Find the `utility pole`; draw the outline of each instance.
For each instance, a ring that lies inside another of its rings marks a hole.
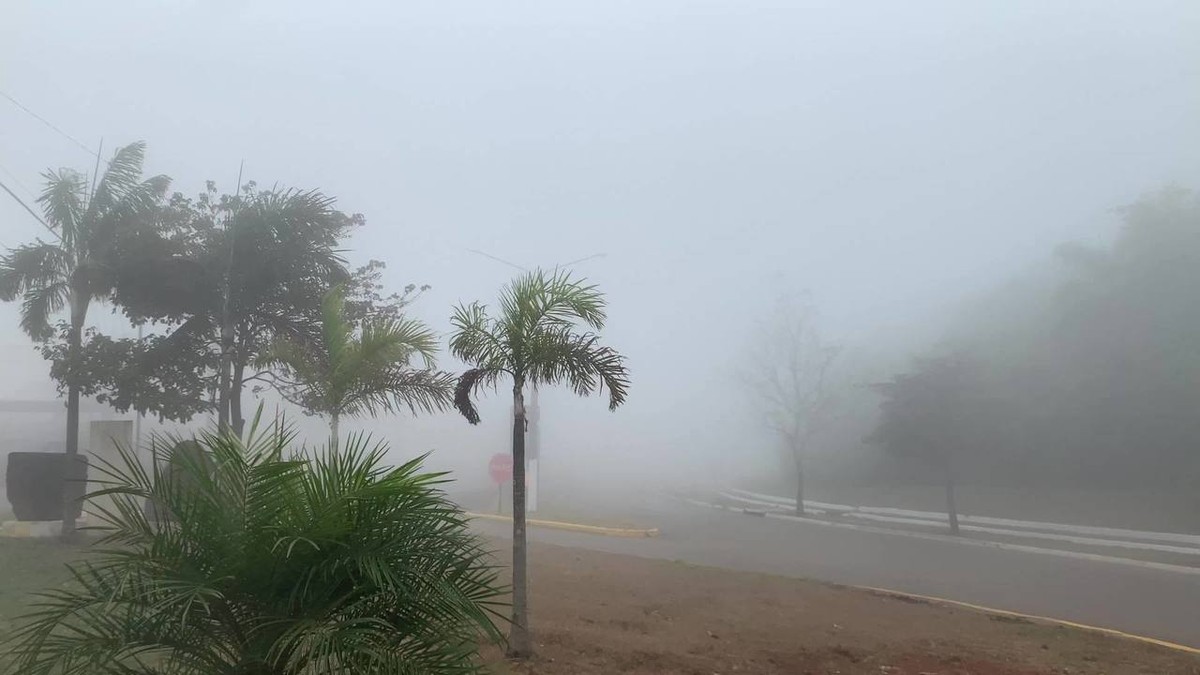
[[[540,484],[540,418],[539,387],[534,383],[531,393],[530,402],[526,409],[527,429],[526,458],[528,467],[527,472],[530,488],[527,492],[527,507],[530,512],[536,512],[538,505],[538,488]]]
[[[141,451],[141,430],[143,415],[142,411],[136,411],[134,437],[134,448],[133,450],[135,454]],[[144,325],[138,325],[137,337],[140,347],[144,338]]]

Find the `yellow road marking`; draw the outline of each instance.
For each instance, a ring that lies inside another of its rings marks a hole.
[[[918,599],[938,604],[961,607],[987,613],[1061,625],[1077,629],[1086,630],[1142,642],[1187,653],[1200,655],[1200,648],[1175,643],[1155,638],[1128,633],[1114,629],[1090,625],[1056,618],[1027,614],[983,606],[955,600],[898,591],[876,587],[852,585],[848,587],[904,598]]]
[[[527,519],[527,524],[534,526],[619,537],[638,538],[655,537],[659,535],[658,528],[638,529],[616,528],[586,525],[559,521],[532,519]],[[467,512],[469,517],[507,522],[511,522],[511,517],[494,514]]]

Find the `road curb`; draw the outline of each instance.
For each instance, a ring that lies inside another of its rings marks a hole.
[[[557,521],[534,519],[527,519],[526,523],[531,526],[540,527],[608,536],[630,538],[646,538],[657,537],[660,533],[657,528],[636,529],[604,527]],[[512,517],[494,514],[467,512],[468,517],[504,522],[512,522]]]
[[[933,596],[929,596],[876,587],[839,584],[841,586],[883,595],[923,601],[939,605],[964,608],[989,614],[1016,618],[1064,626],[1076,629],[1085,630],[1137,641],[1192,654],[1200,655],[1200,648],[1167,641],[1151,637],[1128,633],[1118,630],[1060,619],[1005,610]]]

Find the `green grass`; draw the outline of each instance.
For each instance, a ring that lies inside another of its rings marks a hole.
[[[84,551],[84,546],[62,544],[55,540],[0,538],[0,640],[6,637],[13,620],[26,610],[32,593],[61,584],[68,578],[66,563],[80,559]]]

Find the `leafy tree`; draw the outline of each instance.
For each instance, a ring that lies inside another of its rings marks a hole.
[[[122,413],[132,410],[157,416],[161,420],[188,422],[198,414],[215,412],[215,358],[209,344],[193,335],[150,335],[140,339],[115,339],[90,329],[86,332],[75,370],[79,375],[81,393]],[[59,341],[42,346],[43,356],[52,362],[51,375],[63,389],[66,381],[67,361],[65,342]]]
[[[183,358],[190,373],[204,373],[207,381],[202,387],[190,379],[181,395],[191,397],[189,405],[175,407],[179,414],[196,414],[212,404],[193,396],[200,391],[214,391],[219,423],[240,434],[244,425],[242,398],[245,385],[265,377],[252,367],[255,360],[272,344],[280,340],[315,341],[321,330],[321,301],[329,287],[345,283],[353,294],[350,303],[356,312],[398,312],[410,296],[380,297],[378,280],[382,263],[373,263],[355,273],[348,270],[338,248],[349,231],[363,222],[362,217],[336,211],[333,199],[316,191],[280,190],[261,191],[251,182],[234,195],[219,195],[211,182],[205,192],[193,200],[177,194],[159,216],[166,234],[139,242],[140,264],[127,266],[117,286],[115,299],[133,322],[156,322],[168,327],[167,339],[152,341],[143,349],[128,347],[125,353],[146,358],[130,370],[154,368]],[[150,407],[154,399],[143,392],[115,392],[114,399]]]
[[[910,373],[895,376],[892,380],[874,386],[881,395],[879,422],[871,438],[896,456],[929,463],[937,467],[943,479],[949,523],[952,534],[959,535],[959,527],[955,491],[957,457],[971,449],[971,445],[986,434],[987,407],[979,398],[978,372],[976,366],[960,355],[919,359]]]
[[[285,399],[310,413],[329,416],[333,439],[339,438],[339,421],[342,416],[391,412],[407,407],[411,412],[442,410],[449,405],[454,384],[453,375],[432,370],[438,341],[435,333],[416,320],[407,318],[369,319],[358,330],[349,318],[343,288],[337,287],[327,293],[322,305],[322,328],[319,340],[309,343],[286,339],[279,341],[261,358],[258,365],[273,372],[268,378]],[[424,369],[410,367],[414,356],[422,360]]]
[[[177,313],[186,320],[186,314],[166,296],[158,307],[142,304],[143,299],[132,302],[134,308],[153,312],[174,330],[167,334],[151,334],[141,339],[127,338],[117,339],[90,331],[85,334],[77,370],[80,374],[82,393],[121,412],[135,411],[178,422],[186,422],[201,414],[216,412],[219,359],[219,342],[213,333],[193,329],[178,330],[180,323],[171,319]],[[402,293],[383,294],[380,278],[385,263],[373,260],[351,273],[346,284],[346,317],[356,323],[401,319],[406,306],[429,286],[408,285]],[[172,258],[164,265],[161,258],[133,258],[141,272],[126,272],[127,276],[140,273],[144,284],[162,284],[170,290],[188,275],[169,268]],[[65,389],[65,341],[46,343],[41,351],[52,362],[51,376]],[[270,370],[247,367],[238,386],[259,385],[256,389],[280,382]],[[194,289],[187,289],[172,297],[184,298],[194,293]],[[147,275],[142,266],[159,266],[159,270]],[[250,366],[261,356],[254,354]]]
[[[405,309],[424,293],[432,287],[427,284],[409,284],[399,293],[388,293],[382,281],[382,276],[387,264],[378,260],[370,260],[367,264],[355,269],[347,282],[343,284],[347,318],[351,321],[357,323],[380,320],[399,320],[403,318]]]
[[[218,374],[218,418],[240,434],[243,424],[241,399],[246,370],[254,357],[274,339],[286,336],[301,336],[315,330],[319,302],[328,288],[347,279],[347,272],[336,246],[356,220],[333,209],[333,199],[314,191],[305,192],[292,190],[261,192],[250,190],[227,201],[223,208],[226,214],[226,227],[211,230],[205,262],[211,278],[220,281],[211,287],[205,320],[217,333],[220,355]]]
[[[145,148],[142,142],[120,148],[91,187],[85,175],[68,169],[44,172],[45,186],[37,201],[41,204],[45,221],[57,238],[56,242],[39,241],[9,250],[0,261],[0,300],[9,301],[22,298],[21,326],[34,340],[47,341],[55,335],[50,319],[65,308],[69,314],[63,330],[64,348],[54,352],[62,357],[58,367],[67,392],[66,453],[74,456],[79,450],[80,395],[88,381],[76,371],[90,303],[111,297],[122,242],[155,225],[147,216],[164,196],[170,180],[162,175],[143,181],[141,177]],[[72,536],[75,524],[73,518],[63,517],[63,537]],[[64,516],[70,512],[70,504],[64,504]]]
[[[513,482],[513,609],[508,654],[516,659],[531,656],[533,645],[528,623],[525,487],[525,434],[527,426],[524,392],[526,386],[546,386],[566,383],[580,396],[608,389],[610,411],[624,402],[630,382],[623,356],[600,343],[600,336],[588,330],[601,331],[606,320],[604,295],[595,287],[564,272],[547,273],[540,270],[519,276],[501,290],[498,316],[490,316],[486,307],[478,303],[456,306],[452,319],[451,353],[472,367],[459,378],[454,397],[455,408],[473,425],[481,420],[472,399],[481,387],[494,387],[504,378],[511,380],[513,403],[512,448],[514,469]]]
[[[817,326],[815,308],[801,298],[783,295],[777,300],[774,312],[760,328],[757,341],[742,372],[743,381],[758,404],[770,428],[781,437],[793,462],[796,475],[796,515],[804,515],[804,461],[813,440],[828,420],[832,401],[829,385],[829,372],[838,354],[837,348],[825,342]]]
[[[106,494],[116,505],[102,514],[103,536],[94,553],[72,568],[73,579],[68,586],[46,592],[9,638],[15,671],[27,675],[163,674],[180,675],[365,675],[481,672],[475,652],[480,639],[501,639],[494,620],[501,616],[496,572],[463,515],[440,489],[445,474],[421,473],[419,458],[394,468],[386,466],[386,448],[358,436],[341,446],[288,458],[292,433],[276,429],[265,433],[251,429],[245,442],[228,433],[206,433],[196,440],[208,454],[161,457],[150,472],[126,451],[119,466],[109,466]],[[176,443],[155,443],[157,455]]]
[[[1200,393],[1200,310],[1193,291],[1200,283],[1200,194],[1175,187],[1146,196],[1122,210],[1123,224],[1110,247],[1063,247],[1059,252],[1070,276],[1056,297],[1057,317],[1021,357],[1031,368],[1036,388],[1051,392],[1052,425],[1038,425],[1058,437],[1040,442],[1048,452],[1061,447],[1063,437],[1089,479],[1120,477],[1124,487],[1137,474],[1157,483],[1174,482],[1189,487],[1200,474],[1200,459],[1194,451],[1200,432],[1200,421],[1195,412]]]

